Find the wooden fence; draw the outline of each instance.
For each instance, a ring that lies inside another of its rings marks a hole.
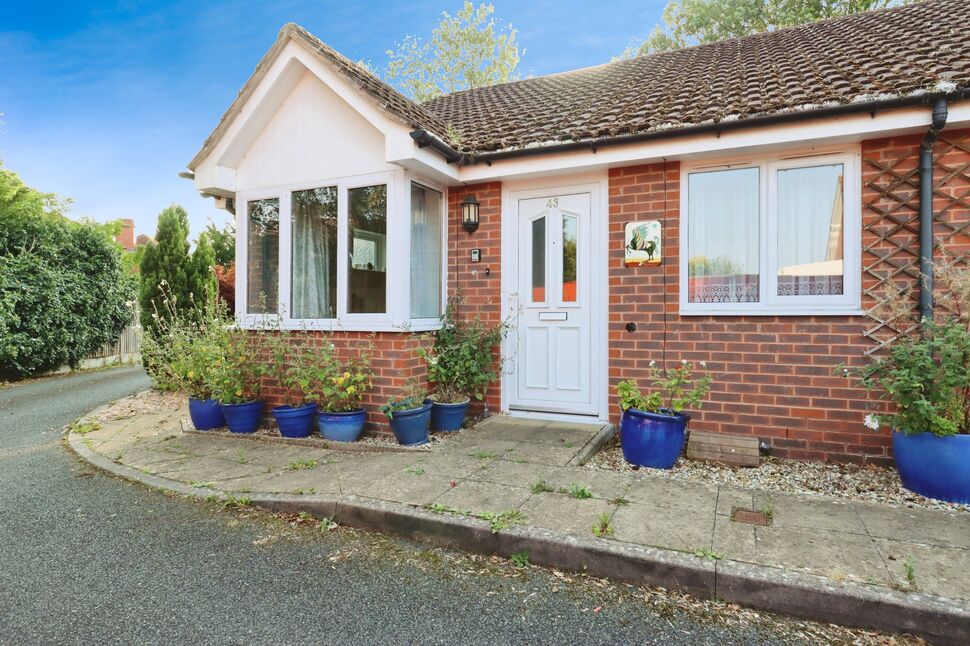
[[[140,345],[142,330],[141,326],[135,322],[125,328],[115,342],[106,344],[99,349],[82,360],[80,364],[82,368],[90,368],[117,363],[136,363],[140,361]]]

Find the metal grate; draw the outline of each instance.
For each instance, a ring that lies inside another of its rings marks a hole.
[[[885,314],[887,283],[894,282],[900,286],[913,309],[917,308],[919,270],[918,241],[919,220],[918,215],[918,149],[914,147],[891,159],[867,159],[863,161],[871,178],[865,185],[876,194],[864,204],[864,219],[865,243],[863,249],[864,294],[868,303],[874,303],[866,312],[873,323],[863,334],[873,342],[866,355],[878,352],[915,326],[909,321],[889,318]],[[957,139],[941,137],[934,149],[935,167],[934,184],[935,228],[935,248],[945,247],[960,263],[967,264],[970,257],[970,146],[970,134],[965,131]]]

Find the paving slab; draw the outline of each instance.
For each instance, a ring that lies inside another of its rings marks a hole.
[[[876,538],[874,541],[886,565],[893,583],[901,589],[907,589],[913,586],[907,575],[907,563],[911,567],[916,590],[945,597],[966,600],[970,605],[970,550],[955,548],[947,548]]]
[[[698,551],[708,551],[712,549],[714,524],[713,499],[709,509],[702,510],[690,507],[663,507],[651,504],[630,504],[620,506],[612,518],[617,540],[656,547],[694,553]]]
[[[903,508],[860,503],[853,504],[867,532],[874,537],[946,547],[956,547],[970,550],[970,513],[960,513],[931,510]]]
[[[604,514],[611,519],[617,507],[604,500],[594,498],[577,500],[567,495],[558,493],[538,493],[531,496],[519,507],[528,524],[541,527],[583,536],[593,536],[592,529]]]
[[[823,499],[817,496],[764,492],[759,492],[754,495],[753,509],[770,512],[773,527],[815,529],[866,535],[867,531],[857,511],[857,506],[850,501],[842,501]]]
[[[887,585],[892,584],[889,574],[873,539],[867,535],[798,528],[766,527],[755,527],[756,549],[747,558],[739,557],[743,561],[819,574],[837,580],[852,580]]]
[[[319,494],[324,493],[340,493],[339,464],[335,463],[320,464],[312,468],[296,470],[285,470],[261,482],[258,490],[273,493]]]
[[[517,509],[531,496],[531,492],[526,488],[466,480],[458,483],[455,487],[450,487],[432,501],[447,507],[478,512],[499,512],[511,509]]]
[[[686,509],[708,513],[712,515],[715,513],[719,490],[716,485],[707,485],[696,483],[675,481],[667,479],[654,477],[646,477],[633,480],[624,495],[631,503],[642,504],[663,509]]]
[[[341,481],[341,493],[419,506],[429,505],[440,498],[442,494],[451,489],[451,480],[444,477],[427,474],[419,476],[411,474],[398,474],[366,482],[356,480],[352,481]]]

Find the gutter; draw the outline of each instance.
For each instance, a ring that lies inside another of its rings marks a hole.
[[[933,146],[946,124],[948,115],[947,98],[938,98],[933,107],[931,125],[921,143],[919,157],[919,260],[920,273],[919,292],[919,305],[920,321],[932,320],[934,305],[933,299],[934,271],[934,242],[933,238],[934,218],[933,200],[934,166]]]
[[[746,119],[708,123],[680,128],[623,135],[537,147],[475,154],[459,152],[421,128],[409,133],[421,148],[429,145],[442,154],[449,163],[457,163],[461,166],[483,163],[490,165],[493,161],[562,152],[588,150],[594,153],[600,148],[670,138],[712,133],[719,135],[727,131],[794,122],[869,111],[874,116],[878,110],[927,105],[943,100],[956,101],[970,96],[970,88],[964,88],[953,92],[915,95],[880,101],[852,103],[813,110],[787,112]]]

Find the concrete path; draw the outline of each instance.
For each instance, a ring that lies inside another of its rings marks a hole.
[[[90,409],[148,386],[141,369],[117,369],[41,380],[0,388],[0,644],[485,644],[508,643],[551,644],[782,644],[807,641],[796,624],[740,622],[728,615],[720,624],[669,605],[651,605],[636,591],[610,591],[596,585],[567,584],[540,569],[501,568],[482,558],[474,562],[454,553],[366,532],[338,531],[323,533],[312,527],[296,528],[265,514],[228,512],[213,504],[195,504],[97,473],[62,446],[62,427]],[[187,462],[186,453],[166,456]]]
[[[103,422],[98,429],[72,439],[77,447],[130,468],[152,484],[177,484],[201,496],[213,491],[298,509],[339,511],[342,500],[356,511],[344,511],[362,524],[416,536],[437,534],[418,525],[462,521],[466,529],[476,524],[517,534],[534,530],[558,540],[589,547],[575,563],[562,556],[552,565],[581,568],[596,560],[589,555],[598,550],[627,549],[628,579],[701,591],[771,609],[883,629],[914,630],[938,638],[970,636],[970,613],[970,514],[911,509],[673,481],[644,474],[625,474],[568,466],[599,431],[598,427],[528,422],[496,416],[427,452],[365,454],[261,442],[246,438],[181,432],[181,423],[188,411],[180,409]],[[732,521],[732,511],[739,507],[770,512],[772,525],[760,527]],[[440,540],[465,547],[454,524],[436,535]],[[772,594],[798,589],[802,598],[780,602]],[[485,550],[501,549],[479,537],[478,547]],[[665,565],[656,573],[657,558]]]

